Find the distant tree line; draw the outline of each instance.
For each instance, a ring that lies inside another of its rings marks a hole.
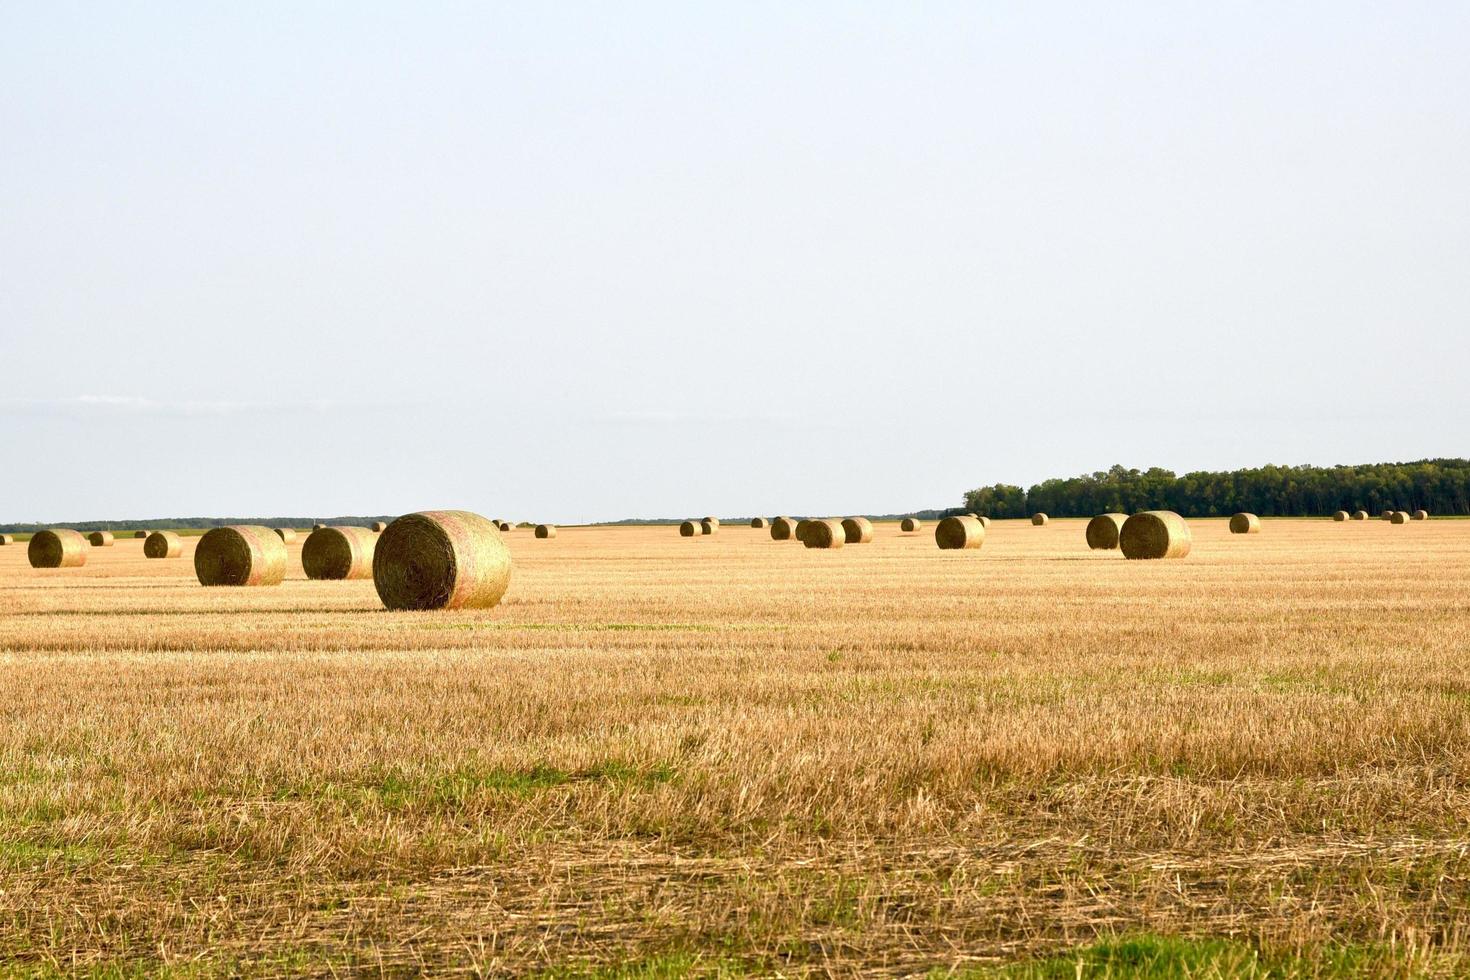
[[[1142,471],[1116,465],[1106,471],[1065,479],[1050,479],[1023,491],[1020,487],[1002,484],[972,490],[964,495],[964,510],[999,518],[1020,518],[1039,511],[1054,516],[1089,516],[1109,512],[1131,513],[1152,509],[1172,510],[1187,516],[1224,516],[1243,511],[1265,516],[1312,516],[1363,509],[1374,515],[1384,510],[1427,510],[1432,515],[1470,515],[1470,459],[1436,459],[1411,462],[1326,467],[1304,466],[1272,466],[1223,472],[1196,472],[1180,475],[1155,467]]]
[[[317,522],[333,526],[369,526],[376,521],[393,521],[397,515],[379,516],[214,518],[198,517],[185,517],[161,519],[43,523],[20,523],[0,525],[0,533],[26,534],[53,528],[67,528],[83,532],[102,530],[118,531],[180,529],[205,529],[222,526],[246,524],[274,527],[308,528]]]

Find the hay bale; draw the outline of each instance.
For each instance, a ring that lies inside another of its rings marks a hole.
[[[1121,530],[1129,515],[1118,513],[1105,513],[1092,518],[1086,528],[1085,537],[1089,548],[1093,550],[1114,550],[1119,547]]]
[[[182,540],[177,533],[170,531],[156,531],[148,535],[144,543],[143,550],[146,558],[153,559],[178,558],[182,553]]]
[[[939,549],[948,550],[977,549],[983,546],[986,530],[977,517],[967,515],[945,517],[935,527],[935,540]]]
[[[1189,553],[1192,541],[1191,533],[1184,519],[1176,513],[1168,511],[1148,511],[1130,516],[1120,530],[1120,548],[1127,559],[1149,559],[1182,558]]]
[[[377,540],[373,566],[373,578],[380,597],[388,609],[403,610],[490,608],[500,603],[511,581],[512,567],[511,554],[493,524],[484,518],[466,511],[439,511],[408,514],[393,521]]]
[[[1233,515],[1229,522],[1229,529],[1232,534],[1255,534],[1260,532],[1261,526],[1259,517],[1251,513],[1241,512]]]
[[[922,522],[914,518],[910,517],[902,519],[900,526],[901,532],[910,533],[916,532],[922,529]]]
[[[1369,516],[1367,512],[1363,510],[1359,510],[1352,513],[1351,519],[1355,521],[1367,521]]]
[[[213,528],[201,537],[195,549],[194,560],[196,575],[201,584],[207,586],[262,586],[277,585],[284,579],[287,565],[287,552],[284,542],[270,529],[262,526],[238,525]]]
[[[309,579],[319,580],[365,579],[372,575],[374,553],[378,535],[366,528],[350,526],[336,526],[313,531],[304,542],[301,554],[302,567]]]
[[[1393,517],[1396,512],[1391,510],[1384,510],[1380,516],[1381,520],[1386,521],[1392,521]]]
[[[716,528],[720,527],[720,522],[718,518],[713,516],[707,516],[702,519],[703,522],[707,522],[711,524]]]
[[[1338,510],[1332,516],[1332,520],[1336,522],[1346,522],[1349,518],[1349,512],[1342,510]]]
[[[1409,514],[1404,511],[1394,511],[1390,518],[1390,522],[1395,525],[1407,524],[1411,519]]]
[[[797,524],[791,518],[782,516],[776,518],[771,522],[770,529],[771,539],[779,541],[789,540],[795,537]]]
[[[371,530],[376,533],[382,533],[388,526],[387,522],[381,521],[374,521],[370,526]]]
[[[801,519],[796,522],[794,533],[794,537],[799,541],[804,541],[805,533],[807,529],[812,522],[810,519]]]
[[[313,531],[324,529],[327,525],[323,523],[315,523],[311,526]]]
[[[515,526],[513,522],[501,521],[496,526],[499,531],[504,532],[509,532],[514,530]]]
[[[680,535],[684,537],[695,537],[702,533],[700,525],[692,521],[683,521],[679,527]]]
[[[870,543],[873,538],[874,529],[870,521],[863,517],[851,517],[841,521],[846,544],[855,544]]]
[[[1412,520],[1417,521],[1423,521],[1428,520],[1429,516],[1428,512],[1423,509],[1417,509],[1412,514]]]
[[[988,530],[992,519],[987,516],[981,515],[976,518],[981,524],[984,527]]]
[[[149,535],[149,531],[140,529],[135,531],[133,535],[133,539],[141,539],[145,540]]]
[[[807,525],[800,539],[808,549],[831,549],[843,547],[846,542],[846,534],[840,521],[833,519],[803,521]]]
[[[15,542],[14,536],[10,534],[0,534],[0,546],[6,546],[13,545]]]
[[[557,535],[557,527],[552,525],[541,524],[536,526],[534,534],[537,539],[544,539],[555,538]]]
[[[756,517],[751,520],[750,527],[754,529],[764,529],[768,527],[768,521],[762,517]]]
[[[291,528],[275,528],[274,531],[279,536],[283,543],[292,543],[297,540],[297,532]]]
[[[113,547],[115,543],[114,536],[110,531],[101,530],[91,532],[87,537],[88,543],[94,547]]]
[[[1031,517],[1031,523],[1035,526],[1045,526],[1049,520],[1048,514],[1038,512]]]
[[[706,518],[700,521],[701,533],[704,535],[711,535],[715,533],[719,530],[719,523],[709,518]]]
[[[28,546],[28,559],[32,568],[52,568],[75,567],[86,565],[87,541],[79,532],[69,529],[52,529],[38,532],[32,536]]]

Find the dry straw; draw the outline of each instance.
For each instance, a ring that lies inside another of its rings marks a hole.
[[[754,517],[750,523],[750,527],[754,529],[763,529],[768,527],[768,521],[762,517]]]
[[[1192,540],[1191,533],[1184,519],[1176,513],[1168,511],[1147,511],[1129,517],[1120,531],[1120,548],[1127,559],[1149,559],[1182,558],[1189,553]]]
[[[1252,513],[1241,512],[1233,515],[1229,522],[1229,529],[1232,534],[1255,534],[1260,532],[1261,526],[1259,517]]]
[[[851,517],[841,521],[845,537],[845,544],[857,544],[870,543],[873,539],[874,530],[871,522],[865,517]]]
[[[922,529],[922,522],[913,517],[902,519],[900,526],[901,532],[909,533],[916,532]]]
[[[275,528],[274,531],[279,536],[283,543],[292,543],[296,541],[298,536],[296,531],[291,528]]]
[[[1355,521],[1364,521],[1368,520],[1369,516],[1367,512],[1363,510],[1358,510],[1351,515],[1351,519]]]
[[[271,529],[261,526],[240,525],[219,527],[209,530],[200,540],[195,549],[194,560],[196,575],[201,584],[207,586],[258,586],[277,585],[284,579],[287,565],[287,551],[284,543]]]
[[[1049,520],[1048,514],[1038,512],[1038,513],[1032,515],[1031,522],[1034,526],[1043,526],[1047,524]]]
[[[699,525],[692,521],[685,521],[680,524],[679,529],[680,535],[684,537],[695,537],[702,533]]]
[[[1427,511],[1423,509],[1418,509],[1412,513],[1412,519],[1416,521],[1423,521],[1428,519],[1429,515]]]
[[[32,536],[28,548],[28,557],[31,567],[38,568],[80,567],[86,563],[87,551],[87,540],[77,531],[69,529],[53,529],[38,532]]]
[[[719,530],[719,522],[710,518],[705,518],[700,522],[701,532],[704,535],[711,535],[715,533]]]
[[[805,521],[806,527],[801,539],[806,548],[813,549],[831,549],[843,547],[846,542],[846,535],[841,522],[834,519]]]
[[[380,533],[386,529],[388,525],[387,522],[381,521],[376,521],[371,524],[370,529],[376,533]]]
[[[553,525],[541,524],[536,526],[534,534],[537,539],[544,539],[555,538],[557,535],[557,528]]]
[[[363,579],[372,576],[374,553],[378,536],[369,529],[351,526],[336,526],[314,531],[307,537],[301,552],[302,567],[308,578],[319,580]]]
[[[935,527],[935,540],[938,547],[944,550],[978,549],[983,546],[986,532],[978,517],[967,515],[945,517]]]
[[[1411,519],[1409,513],[1402,511],[1394,511],[1390,518],[1390,522],[1395,525],[1407,524]]]
[[[110,531],[101,530],[90,533],[87,537],[88,543],[94,547],[113,547],[115,543],[114,535]]]
[[[145,539],[150,536],[148,531],[139,529],[135,531],[133,535],[135,539]]]
[[[1340,510],[1335,512],[1332,516],[1333,521],[1338,522],[1346,522],[1349,518],[1348,511]]]
[[[177,533],[170,531],[154,531],[145,539],[143,550],[146,558],[153,559],[178,558],[182,553],[182,539]]]
[[[781,516],[776,518],[771,522],[770,529],[771,539],[779,541],[789,540],[796,536],[796,523],[789,517]]]
[[[15,542],[14,536],[10,534],[0,534],[0,546],[6,546],[13,545]]]
[[[1090,550],[1116,550],[1119,546],[1121,530],[1128,516],[1121,513],[1106,513],[1092,517],[1086,528],[1085,537]]]
[[[493,523],[478,515],[462,511],[439,511],[410,514],[394,520],[378,539],[373,564],[373,578],[380,597],[389,610],[489,608],[499,604],[509,585],[512,571],[511,555]]]

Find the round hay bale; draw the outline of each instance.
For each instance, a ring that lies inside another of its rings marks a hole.
[[[976,518],[987,530],[991,524],[992,519],[987,516],[981,515]]]
[[[1183,518],[1176,513],[1168,511],[1148,511],[1130,516],[1120,530],[1120,548],[1127,559],[1149,559],[1182,558],[1189,553],[1192,540],[1191,532]]]
[[[841,521],[846,544],[855,544],[870,543],[873,538],[874,530],[871,521],[863,517],[851,517]]]
[[[804,541],[806,530],[812,522],[810,519],[802,519],[797,521],[794,530],[794,537],[799,541]]]
[[[372,576],[374,554],[378,536],[368,529],[354,526],[336,526],[313,531],[304,542],[301,554],[302,567],[309,579],[319,580],[363,579]]]
[[[1119,513],[1105,513],[1092,518],[1086,528],[1085,537],[1089,548],[1093,550],[1114,550],[1119,547],[1121,530],[1129,515]]]
[[[182,540],[177,533],[170,531],[155,531],[148,536],[144,543],[143,549],[145,557],[151,559],[178,558],[182,553]]]
[[[496,525],[499,531],[504,532],[509,532],[515,529],[514,523],[506,521],[501,521]]]
[[[1410,515],[1404,511],[1395,511],[1390,518],[1390,522],[1395,525],[1407,524],[1410,520]]]
[[[1368,520],[1369,516],[1367,512],[1363,510],[1359,510],[1352,513],[1351,519],[1355,521],[1364,521]]]
[[[901,532],[910,533],[916,532],[922,529],[922,522],[913,517],[905,518],[901,521],[900,526]]]
[[[133,539],[141,539],[146,540],[149,535],[149,531],[140,529],[135,531],[133,535]]]
[[[1338,510],[1332,516],[1332,520],[1336,522],[1346,522],[1349,518],[1349,512],[1342,510]]]
[[[380,533],[386,529],[388,525],[387,522],[381,521],[375,521],[370,525],[370,529],[376,533]]]
[[[275,528],[274,531],[282,541],[284,543],[292,543],[296,541],[298,536],[296,531],[291,528]]]
[[[1031,517],[1031,523],[1035,526],[1045,526],[1049,520],[1048,514],[1038,512]]]
[[[704,535],[711,535],[717,532],[719,528],[719,522],[706,518],[700,521],[701,533]]]
[[[10,534],[0,534],[0,546],[6,546],[13,545],[15,542],[14,536]]]
[[[1384,510],[1380,516],[1383,521],[1392,521],[1393,517],[1396,512],[1391,510]]]
[[[87,537],[88,543],[94,547],[113,547],[115,543],[114,536],[110,531],[99,530],[91,532]]]
[[[195,550],[194,562],[197,579],[204,586],[262,586],[277,585],[284,579],[287,565],[287,550],[283,541],[270,528],[248,525],[215,527],[200,538]]]
[[[789,540],[795,537],[796,529],[796,523],[791,518],[782,516],[776,518],[771,522],[770,529],[771,539],[779,541]]]
[[[764,529],[768,527],[769,522],[764,517],[754,517],[750,523],[750,527],[754,529]]]
[[[1423,521],[1428,520],[1429,516],[1428,512],[1423,509],[1417,509],[1412,514],[1412,520],[1419,521]]]
[[[555,538],[557,535],[557,527],[552,525],[541,524],[536,526],[535,531],[535,537],[539,539],[544,539]]]
[[[692,521],[683,521],[679,527],[680,535],[684,537],[694,537],[702,534],[700,525]]]
[[[511,581],[512,565],[510,552],[490,521],[466,511],[437,511],[408,514],[393,521],[377,540],[373,564],[373,578],[380,597],[389,610],[491,608],[500,602]]]
[[[311,526],[313,531],[320,530],[328,526],[323,523],[315,523]]]
[[[51,568],[78,567],[86,564],[87,552],[87,541],[79,532],[69,529],[52,529],[38,532],[32,536],[28,546],[28,559],[32,568]]]
[[[846,535],[841,522],[834,519],[808,520],[801,539],[808,549],[831,549],[843,547],[846,542]]]
[[[1251,513],[1241,512],[1233,515],[1229,522],[1229,529],[1232,534],[1255,534],[1260,532],[1261,526],[1259,517]]]
[[[705,516],[702,520],[711,524],[717,528],[720,526],[720,522],[718,518],[713,516]]]
[[[977,549],[983,546],[986,530],[977,517],[966,515],[946,517],[939,521],[935,529],[935,540],[938,548],[945,550]]]

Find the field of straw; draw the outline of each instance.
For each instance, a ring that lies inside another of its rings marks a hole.
[[[729,522],[716,534],[682,539],[676,528],[562,529],[554,540],[508,534],[517,567],[502,606],[486,612],[385,613],[370,581],[307,581],[295,541],[286,583],[272,588],[205,590],[194,581],[191,537],[180,559],[144,560],[139,539],[91,550],[84,568],[32,571],[21,545],[0,549],[0,975],[436,973],[628,976],[779,974],[1121,976],[1147,958],[1209,965],[1193,975],[1460,975],[1470,966],[1470,521],[1266,521],[1260,535],[1230,535],[1224,520],[1193,520],[1194,550],[1182,561],[1136,562],[1086,548],[1083,520],[995,521],[980,551],[937,551],[931,525],[913,536],[879,523],[872,544],[814,551]]]

